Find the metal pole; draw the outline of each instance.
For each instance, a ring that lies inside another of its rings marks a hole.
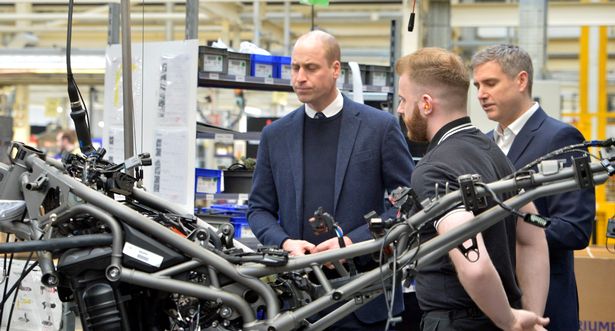
[[[132,84],[132,60],[131,49],[130,6],[129,0],[121,0],[121,28],[122,36],[121,40],[122,56],[122,68],[123,90],[123,113],[124,135],[124,158],[128,159],[134,155],[134,141],[133,137],[134,127],[134,112]],[[131,169],[126,172],[132,176],[135,170]]]
[[[198,39],[198,29],[199,9],[198,0],[186,0],[186,25],[185,30],[186,40]]]
[[[286,0],[284,4],[284,54],[285,56],[289,56],[291,52],[290,37],[290,14],[291,4],[289,0]]]
[[[109,7],[108,30],[108,45],[119,44],[120,42],[119,38],[120,16],[120,3],[109,3]]]
[[[260,2],[259,0],[255,0],[253,4],[253,23],[254,27],[253,36],[253,42],[256,46],[260,46],[261,21],[260,20]]]
[[[169,20],[168,19],[165,23],[165,40],[170,41],[174,40],[174,30],[173,21]],[[173,11],[174,4],[172,2],[169,2],[165,3],[165,8],[167,13],[172,13]]]

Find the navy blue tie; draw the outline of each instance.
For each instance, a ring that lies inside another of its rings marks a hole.
[[[318,120],[325,119],[327,118],[326,115],[325,115],[321,112],[316,112],[316,115],[315,113],[314,118]]]

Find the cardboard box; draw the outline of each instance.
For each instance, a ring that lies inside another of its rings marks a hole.
[[[615,252],[612,248],[610,253],[603,247],[589,247],[586,249],[575,252],[575,271],[578,290],[579,294],[580,314],[580,331],[615,331]]]

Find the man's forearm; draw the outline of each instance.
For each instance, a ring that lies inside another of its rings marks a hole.
[[[546,242],[543,242],[544,247],[537,247],[529,245],[517,245],[517,255],[516,272],[520,287],[523,293],[522,300],[523,309],[529,310],[541,316],[543,316],[548,293],[549,283],[549,264],[548,251],[546,248]]]
[[[492,263],[489,263],[481,272],[458,272],[459,279],[465,290],[481,310],[499,327],[503,329],[512,324],[514,317],[501,281]]]

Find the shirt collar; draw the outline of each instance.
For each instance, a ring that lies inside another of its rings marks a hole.
[[[343,98],[341,92],[337,89],[337,95],[333,102],[326,107],[322,112],[327,118],[334,116],[342,110],[343,106]],[[313,118],[317,112],[307,104],[305,104],[305,112],[308,117]]]
[[[461,118],[454,120],[448,123],[441,128],[432,139],[429,144],[428,151],[432,150],[434,148],[451,135],[460,131],[474,128],[473,124],[472,126],[469,116],[466,116]]]
[[[524,126],[534,113],[538,110],[539,106],[539,102],[534,102],[532,106],[518,118],[510,124],[507,128],[516,136],[517,136]],[[494,132],[494,138],[498,136],[501,138],[504,136],[504,132],[506,129],[502,130],[502,129],[498,123]]]

